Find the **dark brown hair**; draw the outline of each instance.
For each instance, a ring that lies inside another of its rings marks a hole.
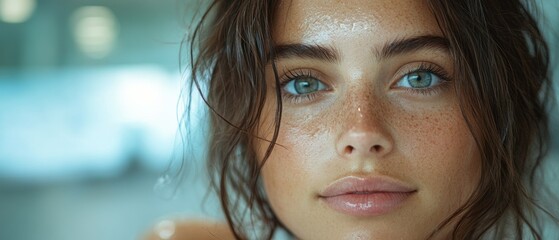
[[[533,16],[533,5],[519,0],[476,0],[460,1],[430,0],[429,4],[444,35],[448,39],[456,70],[455,85],[463,115],[475,139],[482,158],[481,179],[479,185],[468,201],[433,232],[432,237],[445,226],[454,221],[453,239],[478,239],[487,234],[502,238],[507,231],[520,239],[530,233],[535,239],[541,239],[537,212],[550,213],[536,204],[534,190],[537,183],[537,170],[545,155],[548,142],[548,120],[546,104],[550,101],[549,50]],[[270,239],[278,227],[283,227],[269,205],[259,180],[260,171],[276,143],[282,112],[280,88],[276,87],[276,93],[266,93],[265,67],[273,57],[272,25],[279,0],[242,0],[232,1],[214,0],[193,30],[190,40],[191,84],[203,97],[210,110],[210,132],[208,164],[212,187],[217,191],[227,220],[237,239],[248,239],[248,234],[243,224],[254,224],[262,229],[260,239]],[[260,139],[256,138],[266,94],[275,94],[277,101],[273,139]],[[269,146],[263,160],[259,161],[251,145],[261,140],[269,141]],[[278,76],[273,65],[277,85]]]

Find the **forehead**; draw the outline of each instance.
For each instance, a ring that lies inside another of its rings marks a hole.
[[[442,35],[435,18],[428,5],[427,0],[347,0],[343,1],[335,0],[285,0],[280,3],[275,22],[273,36],[277,43],[301,42],[306,43],[331,43],[332,41],[364,36],[376,40],[387,40],[400,37],[419,35]]]

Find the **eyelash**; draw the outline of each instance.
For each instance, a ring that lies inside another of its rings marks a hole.
[[[441,82],[437,85],[433,87],[423,88],[404,88],[404,90],[412,94],[418,95],[433,95],[437,93],[445,87],[451,82],[451,78],[447,72],[434,64],[426,62],[421,62],[418,66],[408,70],[398,78],[398,82],[405,76],[411,74],[421,72],[426,72],[431,73],[440,78]],[[297,95],[290,94],[283,90],[290,81],[303,78],[312,78],[322,82],[318,77],[313,74],[313,71],[306,69],[298,69],[294,70],[284,70],[283,76],[280,80],[280,86],[283,99],[290,101],[290,103],[295,104],[312,101],[322,93],[319,91],[307,94]]]

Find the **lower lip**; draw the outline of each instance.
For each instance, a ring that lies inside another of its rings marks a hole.
[[[376,216],[385,214],[401,206],[414,192],[376,192],[378,193],[355,194],[346,194],[329,197],[323,197],[321,198],[328,206],[337,211],[346,214],[356,216]]]

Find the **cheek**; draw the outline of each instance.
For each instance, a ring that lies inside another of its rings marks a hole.
[[[278,135],[277,144],[262,170],[262,176],[264,187],[273,210],[284,223],[290,225],[294,222],[308,222],[309,215],[317,214],[316,218],[320,217],[320,212],[302,211],[301,210],[311,206],[300,206],[313,201],[318,187],[317,182],[321,182],[321,179],[328,176],[327,160],[326,156],[332,155],[334,153],[327,152],[330,145],[328,137],[332,135],[328,128],[318,124],[305,124],[303,119],[296,120],[284,118]],[[296,121],[298,124],[291,124]]]
[[[313,163],[312,155],[317,155],[313,150],[313,144],[298,131],[295,129],[282,130],[287,126],[282,126],[277,141],[277,143],[272,153],[268,159],[263,169],[263,175],[264,179],[271,179],[281,181],[281,184],[290,183],[292,179],[301,178],[310,174],[311,170],[310,167]],[[284,177],[289,175],[289,179]],[[294,146],[298,146],[295,149]],[[283,184],[281,187],[284,188]]]
[[[480,176],[480,157],[474,140],[458,108],[454,107],[449,107],[442,111],[431,111],[427,114],[407,115],[407,124],[398,127],[400,143],[400,148],[407,161],[410,177],[417,180],[424,196],[425,201],[430,202],[434,212],[447,215],[465,202],[478,184]]]
[[[456,165],[467,164],[462,160],[457,160],[465,157],[463,154],[472,150],[474,141],[458,109],[452,107],[448,107],[443,110],[425,111],[424,113],[412,114],[401,114],[403,121],[398,121],[399,125],[394,127],[395,135],[399,135],[395,139],[401,150],[412,159],[417,160],[409,163],[415,163],[417,168],[438,172],[442,169]]]
[[[286,174],[297,176],[308,175],[322,166],[326,156],[334,154],[336,152],[325,152],[332,144],[331,138],[334,133],[330,125],[336,120],[332,118],[333,114],[324,113],[319,116],[302,111],[298,111],[294,114],[288,110],[284,110],[276,144],[263,170],[263,175]],[[269,104],[264,110],[261,122],[262,130],[260,136],[268,140],[272,139],[273,133],[273,122],[274,110]],[[256,152],[260,159],[264,156],[264,153],[270,142],[262,141],[258,141],[256,148]]]

